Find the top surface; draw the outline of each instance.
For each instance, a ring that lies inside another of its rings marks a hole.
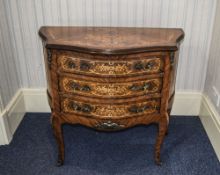
[[[68,50],[75,50],[87,52],[114,53],[128,52],[149,51],[172,50],[178,50],[178,43],[184,38],[184,33],[182,29],[154,28],[142,28],[120,27],[41,27],[39,33],[42,39],[46,41],[46,48],[56,48]]]

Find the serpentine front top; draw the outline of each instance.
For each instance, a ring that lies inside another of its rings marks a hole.
[[[143,28],[121,27],[42,27],[39,32],[40,36],[46,41],[46,48],[56,48],[75,51],[81,51],[91,53],[117,54],[128,53],[133,53],[143,51],[156,51],[167,50],[174,51],[178,49],[178,42],[184,37],[184,33],[182,29],[172,29],[150,28]]]

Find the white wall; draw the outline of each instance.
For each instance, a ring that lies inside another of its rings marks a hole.
[[[205,92],[209,97],[213,103],[214,104],[216,104],[216,102],[213,92],[213,88],[211,87],[215,86],[218,91],[220,92],[220,1],[218,1],[216,12],[216,14],[214,26],[212,41],[210,51],[210,57],[208,65],[206,81],[205,86]],[[217,107],[216,105],[215,106],[219,113],[220,115],[220,106]]]
[[[5,6],[4,7],[6,1],[2,0],[0,0],[0,114],[2,109],[3,110],[20,87],[20,78],[23,79],[19,75],[18,69],[20,69],[20,67],[16,67],[16,65],[19,61],[17,56],[15,52],[14,51],[13,45],[13,41],[11,37],[11,32],[9,29],[10,23],[11,22],[7,20],[7,13]]]
[[[38,29],[43,25],[70,25],[93,26],[114,26],[157,27],[180,27],[184,29],[186,36],[181,49],[177,80],[177,90],[202,91],[204,86],[206,70],[208,58],[208,52],[212,29],[212,24],[214,17],[216,0],[18,0],[8,0],[4,2],[8,21],[10,28],[10,35],[14,45],[12,52],[15,57],[16,64],[19,68],[19,75],[21,79],[21,86],[27,88],[34,88],[45,87],[45,80],[41,41],[38,36]],[[11,68],[9,72],[14,69]]]

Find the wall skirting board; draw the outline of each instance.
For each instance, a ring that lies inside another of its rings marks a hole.
[[[14,134],[22,119],[26,111],[25,108],[25,104],[24,99],[23,92],[20,88],[11,100],[10,102],[0,114],[0,145],[9,144],[12,139],[13,135]]]
[[[26,112],[50,112],[50,110],[47,99],[46,93],[46,89],[23,89],[19,90],[6,108],[0,115],[0,145],[7,144],[10,142],[15,131],[23,117]],[[203,125],[208,135],[217,155],[220,161],[220,139],[214,139],[216,138],[220,138],[220,117],[210,100],[203,94],[199,92],[176,92],[172,111],[172,115],[196,116],[200,116]]]
[[[199,115],[202,123],[211,142],[214,149],[219,160],[220,162],[220,116],[218,112],[216,110],[213,104],[207,96],[203,95],[202,97],[200,111]]]

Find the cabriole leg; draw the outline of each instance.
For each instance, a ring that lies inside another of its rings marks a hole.
[[[56,141],[58,145],[58,155],[57,166],[62,166],[64,162],[64,143],[63,136],[62,127],[62,123],[61,123],[59,118],[55,116],[52,116],[52,123],[53,131]]]
[[[159,130],[158,135],[156,140],[155,149],[155,161],[157,165],[161,165],[160,153],[162,144],[166,133],[167,133],[168,123],[168,115],[167,113],[165,114],[166,116],[161,119],[159,123]]]

